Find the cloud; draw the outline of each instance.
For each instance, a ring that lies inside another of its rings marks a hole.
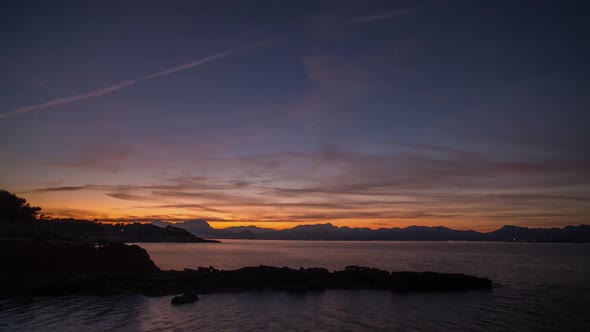
[[[138,79],[124,81],[108,87],[66,98],[60,98],[50,101],[44,103],[27,106],[0,114],[0,119],[36,110],[38,110],[84,100],[96,98],[122,89],[136,84],[140,82],[157,78],[193,68],[224,57],[256,48],[261,47],[270,43],[283,39],[285,37],[277,37],[275,38],[262,40],[257,42],[252,45],[246,47],[229,49],[188,63],[183,65],[172,68],[155,73],[147,75]]]
[[[429,219],[445,219],[461,216],[460,214],[442,214],[426,213],[422,211],[411,211],[398,213],[374,211],[353,211],[351,212],[340,212],[326,213],[316,212],[284,215],[274,214],[268,214],[257,216],[255,220],[251,218],[218,218],[212,217],[204,219],[209,221],[222,222],[240,222],[245,223],[254,221],[268,223],[291,223],[296,224],[322,221],[323,222],[337,220],[382,220],[391,221],[386,224],[391,226],[392,220],[406,219],[410,220]]]
[[[335,145],[344,132],[345,116],[351,109],[351,105],[354,101],[369,97],[383,86],[383,81],[380,79],[384,71],[382,58],[367,56],[346,57],[330,56],[306,56],[301,59],[309,84],[306,92],[301,100],[291,113],[293,117],[304,125],[312,132],[321,148]]]
[[[389,48],[378,53],[373,53],[366,49],[352,55],[324,54],[320,53],[301,56],[301,61],[308,83],[304,94],[292,110],[290,114],[293,118],[304,125],[313,135],[317,145],[321,149],[340,146],[350,135],[348,130],[354,128],[353,119],[376,112],[375,108],[360,105],[368,105],[386,96],[397,93],[391,79],[412,82],[415,70],[412,64],[412,54],[416,46],[405,41],[399,41],[395,47]]]
[[[227,212],[219,209],[216,209],[209,206],[206,206],[202,204],[168,204],[164,205],[160,205],[140,207],[136,207],[136,208],[145,209],[155,209],[153,208],[162,209],[174,209],[176,210],[181,209],[185,209],[195,211],[209,212],[218,213],[223,213]]]
[[[155,199],[148,197],[140,195],[137,195],[125,193],[106,193],[104,194],[108,196],[116,199],[134,201],[151,201]]]
[[[442,146],[434,144],[415,143],[393,142],[389,142],[385,145],[389,145],[416,150],[430,151],[432,152],[446,154],[457,159],[470,160],[481,160],[482,156],[476,152],[466,151],[467,150],[452,147]]]
[[[199,159],[200,168],[221,171],[205,176],[201,173],[174,176],[166,175],[150,177],[149,184],[137,185],[131,184],[103,185],[95,183],[83,185],[70,184],[36,189],[37,194],[65,191],[91,191],[105,194],[118,199],[139,202],[138,206],[128,206],[129,220],[146,218],[142,211],[170,211],[166,219],[204,218],[211,221],[304,223],[343,220],[368,223],[372,221],[407,224],[413,220],[422,224],[443,224],[450,226],[473,225],[493,223],[497,226],[507,223],[530,222],[561,224],[582,222],[590,213],[590,185],[586,179],[590,178],[590,161],[585,159],[498,160],[457,147],[418,143],[393,143],[393,151],[376,153],[331,150],[318,153],[295,153],[291,152],[253,155],[239,158]],[[233,169],[231,177],[225,173]]]
[[[32,192],[37,193],[59,192],[68,191],[76,191],[88,189],[87,186],[61,186],[59,187],[52,187],[40,188],[32,190]]]
[[[177,72],[186,70],[194,67],[199,66],[208,62],[213,61],[226,56],[264,46],[271,43],[284,39],[283,35],[274,38],[262,40],[257,42],[252,45],[240,48],[231,49],[218,53],[212,55],[198,60],[193,61],[183,65],[172,68],[152,74],[143,77],[137,81],[149,80],[155,78],[172,74]]]
[[[83,150],[79,152],[78,156],[66,159],[62,158],[56,159],[41,163],[44,166],[64,168],[75,168],[101,170],[105,170],[111,172],[116,172],[121,171],[123,163],[129,160],[133,153],[128,149],[121,146],[109,145],[104,144],[101,146],[95,146],[87,147]]]
[[[347,20],[348,23],[366,23],[379,21],[388,19],[398,17],[406,16],[415,12],[419,8],[402,8],[398,9],[392,10],[385,12],[371,15],[355,17]]]
[[[0,119],[32,111],[60,105],[82,100],[90,99],[114,92],[123,88],[137,83],[139,81],[125,81],[118,84],[108,87],[75,96],[64,98],[60,98],[47,102],[39,104],[24,107],[11,111],[0,114]]]
[[[92,190],[118,193],[132,191],[149,191],[150,195],[175,199],[196,199],[242,201],[248,204],[255,204],[273,199],[295,198],[306,195],[359,195],[376,196],[391,195],[413,191],[429,191],[476,190],[480,192],[495,193],[504,190],[540,190],[536,195],[547,194],[543,188],[557,194],[556,190],[568,187],[573,190],[589,185],[586,180],[590,175],[590,158],[567,159],[509,160],[498,160],[487,158],[483,155],[456,148],[421,144],[405,144],[411,147],[409,151],[381,153],[372,153],[332,150],[315,153],[280,153],[255,155],[239,158],[202,159],[198,161],[202,169],[216,169],[222,176],[213,172],[207,177],[197,177],[185,176],[152,178],[153,184],[137,185],[111,185],[89,184],[38,188],[33,192]]]
[[[74,208],[62,207],[57,207],[51,208],[43,208],[42,214],[53,217],[78,218],[84,219],[90,216],[93,217],[89,219],[98,219],[100,220],[108,218],[108,214],[102,213],[94,210]]]

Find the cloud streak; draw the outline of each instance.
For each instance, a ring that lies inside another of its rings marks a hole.
[[[390,226],[411,224],[438,225],[443,221],[448,226],[463,227],[468,223],[473,227],[497,227],[507,223],[529,222],[533,225],[559,225],[585,223],[589,214],[590,188],[587,181],[590,162],[587,158],[569,159],[565,158],[529,160],[515,159],[499,160],[457,147],[431,144],[390,142],[393,151],[381,154],[338,150],[331,150],[318,153],[295,153],[291,152],[262,154],[239,158],[199,159],[199,164],[205,168],[214,168],[221,171],[240,170],[230,176],[198,175],[185,174],[150,177],[150,184],[72,184],[35,189],[32,194],[84,191],[106,194],[110,198],[137,203],[112,210],[111,218],[122,218],[126,212],[128,220],[145,220],[146,214],[163,213],[159,219],[182,220],[201,218],[217,222],[252,223],[293,223],[334,222],[344,224],[367,224],[371,222],[387,222]]]
[[[396,17],[400,17],[408,15],[416,11],[416,8],[403,8],[399,9],[393,10],[378,14],[363,16],[352,18],[346,21],[351,24],[360,23],[366,23],[379,21],[388,19]]]
[[[229,49],[224,51],[213,54],[204,58],[192,61],[188,63],[165,70],[144,76],[140,78],[132,80],[127,80],[104,88],[81,94],[64,98],[60,98],[43,103],[27,106],[0,114],[0,119],[9,117],[33,111],[84,100],[96,98],[117,91],[144,81],[154,79],[160,77],[169,75],[203,65],[209,62],[235,54],[258,48],[277,41],[284,39],[283,35],[275,38],[262,40],[245,47]]]

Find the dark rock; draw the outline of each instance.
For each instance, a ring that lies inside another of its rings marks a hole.
[[[136,245],[128,245],[121,243],[111,243],[105,242],[97,243],[86,241],[65,241],[18,239],[5,239],[0,241],[0,266],[7,271],[45,274],[58,273],[90,273],[144,275],[155,272],[159,270],[150,258],[146,250]]]
[[[196,292],[192,291],[188,292],[185,292],[183,295],[179,296],[175,296],[171,299],[171,303],[175,305],[180,305],[195,302],[199,300],[199,298]]]
[[[393,291],[403,292],[416,291],[454,291],[474,289],[491,289],[493,284],[491,280],[484,278],[479,278],[462,274],[439,273],[433,272],[391,272],[389,288]]]
[[[0,244],[0,265],[3,269],[0,279],[0,296],[89,294],[87,295],[131,294],[162,295],[177,294],[188,289],[192,291],[176,298],[175,302],[184,303],[198,300],[197,293],[234,292],[253,290],[273,290],[300,292],[330,289],[379,289],[401,292],[487,290],[492,288],[492,280],[467,275],[429,272],[390,272],[378,269],[358,266],[348,266],[343,270],[331,272],[323,268],[295,268],[266,266],[246,267],[235,270],[218,270],[211,266],[181,271],[163,271],[157,268],[146,251],[138,246],[119,243],[106,243],[96,244],[81,242],[18,240],[2,240]]]

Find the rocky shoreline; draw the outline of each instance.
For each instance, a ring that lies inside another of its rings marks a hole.
[[[212,267],[203,267],[181,271],[161,270],[153,263],[144,249],[136,245],[114,244],[90,245],[82,243],[25,240],[15,241],[0,241],[0,264],[5,268],[0,280],[0,297],[28,296],[141,294],[149,296],[157,296],[189,293],[239,292],[254,290],[270,290],[296,292],[317,291],[329,289],[379,289],[397,292],[422,292],[478,290],[490,290],[493,283],[489,279],[466,275],[430,272],[390,272],[369,267],[349,266],[343,270],[331,272],[323,268],[295,268],[266,266],[246,267],[235,270],[219,270]]]

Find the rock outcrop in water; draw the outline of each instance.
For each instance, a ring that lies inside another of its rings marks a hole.
[[[174,296],[171,300],[171,304],[179,305],[191,303],[195,302],[199,300],[199,298],[196,291],[190,291],[178,296]]]
[[[296,269],[270,266],[246,267],[235,270],[218,270],[212,267],[201,267],[195,270],[189,269],[182,271],[166,271],[158,269],[145,250],[139,247],[122,244],[112,244],[90,245],[86,243],[55,241],[16,240],[1,240],[0,245],[0,262],[3,272],[0,278],[0,296],[88,294],[94,295],[127,294],[165,295],[185,293],[178,301],[195,300],[190,294],[220,292],[236,292],[252,290],[276,290],[298,292],[329,289],[381,289],[399,292],[452,291],[492,288],[492,280],[461,274],[452,274],[429,272],[391,272],[367,267],[349,266],[343,270],[331,272],[323,268]]]

